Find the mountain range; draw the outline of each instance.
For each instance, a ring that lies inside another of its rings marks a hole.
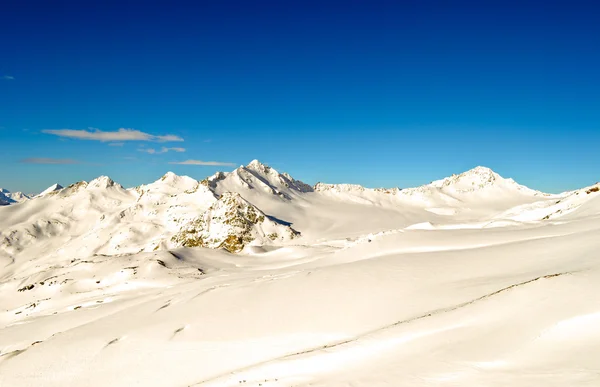
[[[387,227],[400,227],[423,223],[443,225],[448,222],[485,222],[490,226],[518,220],[538,221],[565,216],[596,196],[598,185],[558,195],[547,194],[533,190],[502,177],[488,168],[480,167],[416,188],[369,189],[358,185],[318,183],[312,187],[255,160],[230,172],[219,172],[201,181],[169,172],[153,183],[126,189],[105,175],[88,182],[82,181],[65,187],[55,184],[34,197],[1,190],[11,207],[3,209],[3,216],[0,251],[8,255],[23,254],[43,241],[44,248],[64,249],[65,243],[84,253],[119,254],[195,245],[238,252],[249,246],[262,247],[275,244],[298,243],[298,237],[305,243],[334,232],[344,217],[344,234],[358,234],[374,229],[362,227],[374,223]]]
[[[55,184],[36,196],[1,191],[0,224],[0,385],[175,386],[429,386],[446,385],[527,386],[598,385],[600,305],[594,295],[600,291],[600,263],[598,255],[600,224],[600,184],[558,194],[546,194],[526,187],[483,166],[415,188],[366,188],[358,185],[316,183],[313,187],[255,160],[249,164],[199,180],[169,172],[156,181],[128,189],[106,176],[65,186]]]

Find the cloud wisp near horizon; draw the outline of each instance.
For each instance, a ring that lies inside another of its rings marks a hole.
[[[188,150],[183,147],[146,147],[145,142],[163,143],[170,142],[184,142],[183,137],[175,134],[156,134],[135,129],[121,128],[114,131],[104,131],[93,127],[86,130],[64,129],[46,129],[40,131],[43,133],[53,135],[58,140],[70,139],[81,140],[91,143],[95,142],[108,145],[114,151],[106,151],[112,154],[126,152],[130,152],[131,148],[124,147],[129,143],[138,143],[138,152],[156,156],[172,153],[183,153]],[[20,164],[65,166],[72,165],[76,167],[77,165],[94,166],[106,165],[106,163],[64,157],[41,157],[36,156],[19,159]],[[232,162],[208,161],[190,159],[183,161],[169,161],[165,158],[152,160],[152,164],[160,163],[185,166],[226,167],[234,167],[238,164]],[[90,156],[104,153],[97,152],[89,150],[79,155],[86,159]],[[138,159],[130,156],[123,158],[130,161]],[[77,145],[78,149],[88,149],[89,146],[82,147]],[[68,147],[64,149],[68,151],[72,148]]]
[[[238,164],[228,162],[208,161],[197,160],[189,159],[189,160],[178,162],[169,162],[169,164],[182,165],[186,165],[207,166],[226,166],[233,167],[237,165]]]
[[[21,163],[28,164],[42,164],[61,165],[76,164],[80,164],[80,162],[76,160],[72,159],[59,159],[55,158],[37,157],[33,157],[29,158],[21,159]]]
[[[116,131],[104,131],[94,128],[90,128],[90,130],[64,129],[45,129],[41,132],[65,138],[106,142],[140,141],[155,142],[184,142],[183,138],[179,136],[171,134],[161,135],[154,135],[134,129],[125,128],[121,128]]]
[[[169,151],[175,152],[182,153],[186,151],[186,149],[181,147],[162,147],[162,148],[158,150],[153,148],[141,148],[137,151],[142,152],[150,154],[161,154],[171,152]]]

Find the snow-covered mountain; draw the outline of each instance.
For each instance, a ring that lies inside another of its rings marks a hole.
[[[241,191],[246,193],[251,190],[275,196],[281,199],[290,200],[296,195],[313,191],[312,187],[298,180],[296,180],[286,173],[280,173],[274,169],[261,163],[257,160],[254,160],[245,166],[241,166],[233,171],[228,173],[220,172],[208,178],[202,182],[218,194],[229,191],[234,192]]]
[[[0,249],[11,255],[44,245],[44,251],[59,254],[68,246],[83,254],[119,254],[170,248],[175,245],[188,246],[195,245],[238,252],[249,246],[294,243],[301,232],[305,240],[321,239],[327,232],[338,236],[338,229],[347,235],[360,235],[368,230],[378,232],[391,228],[400,228],[419,223],[440,224],[459,221],[469,222],[502,218],[517,219],[511,209],[549,206],[558,199],[519,185],[511,179],[505,179],[487,168],[480,167],[420,187],[408,189],[371,189],[356,185],[319,183],[312,187],[255,160],[228,173],[220,172],[201,181],[169,172],[151,184],[126,189],[105,175],[88,182],[78,182],[64,188],[56,183],[19,208],[6,212]],[[258,222],[249,213],[257,213],[262,221]],[[362,222],[352,221],[358,215]],[[234,246],[225,240],[236,242]]]
[[[31,199],[31,197],[21,192],[11,192],[4,188],[0,188],[0,205],[5,205],[17,203],[21,203]]]
[[[63,187],[57,185],[23,203],[0,207],[0,385],[177,386],[388,386],[487,385],[531,386],[599,385],[598,301],[592,296],[600,291],[600,266],[597,257],[600,222],[600,184],[553,196],[537,192],[481,167],[415,188],[372,189],[355,185],[318,183],[313,187],[255,161],[229,172],[222,172],[200,181],[169,172],[154,182],[127,189],[105,176]]]

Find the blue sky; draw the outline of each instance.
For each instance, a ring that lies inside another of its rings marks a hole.
[[[190,159],[239,165],[256,158],[307,182],[357,183],[369,186],[416,186],[482,164],[533,188],[554,192],[590,185],[600,179],[600,39],[599,6],[590,2],[330,1],[289,1],[200,1],[193,5],[182,2],[21,1],[4,4],[0,17],[0,152],[2,159],[0,185],[14,191],[38,192],[55,182],[66,184],[107,174],[127,187],[150,182],[169,170],[199,179],[231,166],[170,164]],[[110,134],[122,128],[138,131]],[[137,140],[118,141],[120,135]]]

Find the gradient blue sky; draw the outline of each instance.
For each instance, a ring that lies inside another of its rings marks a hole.
[[[600,179],[600,7],[593,2],[425,1],[198,1],[194,6],[183,2],[19,1],[5,2],[0,13],[0,187],[34,193],[55,182],[65,184],[106,174],[127,187],[152,181],[169,170],[199,178],[230,167],[168,164],[189,159],[244,164],[255,158],[307,182],[344,182],[375,186],[416,186],[482,164],[533,188],[555,192],[589,185]],[[64,129],[85,130],[89,127],[109,132],[128,127],[155,136],[171,134],[182,138],[184,142],[126,141],[120,146],[106,142],[59,137],[42,131]],[[139,149],[185,148],[185,152],[146,153]],[[39,164],[43,159],[69,159],[74,164]]]

